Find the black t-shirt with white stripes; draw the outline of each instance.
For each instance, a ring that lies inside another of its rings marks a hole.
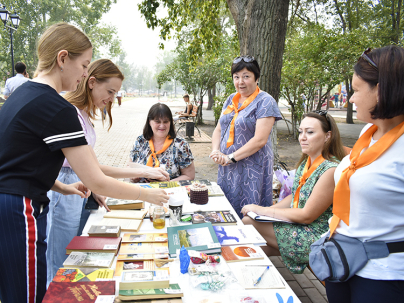
[[[15,91],[7,100],[0,111],[0,193],[18,194],[40,202],[48,202],[47,192],[53,186],[65,158],[61,148],[88,145],[77,115],[76,109],[48,85],[28,81],[22,85],[20,89]]]

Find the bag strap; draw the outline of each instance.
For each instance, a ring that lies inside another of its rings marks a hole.
[[[400,241],[402,242],[394,242],[386,243],[389,250],[389,253],[393,253],[404,252],[404,241]]]

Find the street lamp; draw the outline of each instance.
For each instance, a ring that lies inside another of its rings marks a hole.
[[[2,9],[1,7],[0,10],[0,17],[3,22],[5,28],[8,28],[10,33],[11,47],[11,53],[12,69],[12,73],[13,77],[15,75],[14,68],[13,44],[13,32],[16,31],[19,25],[21,18],[17,15],[15,11],[13,12],[15,13],[10,15],[4,4]],[[9,19],[10,18],[12,27],[6,24]]]

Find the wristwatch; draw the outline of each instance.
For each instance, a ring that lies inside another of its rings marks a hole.
[[[234,163],[236,163],[237,162],[234,157],[234,153],[232,153],[228,155],[228,158]]]

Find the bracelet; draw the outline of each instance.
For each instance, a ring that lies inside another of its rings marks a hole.
[[[136,200],[139,200],[141,193],[141,186],[139,186],[139,194]]]

